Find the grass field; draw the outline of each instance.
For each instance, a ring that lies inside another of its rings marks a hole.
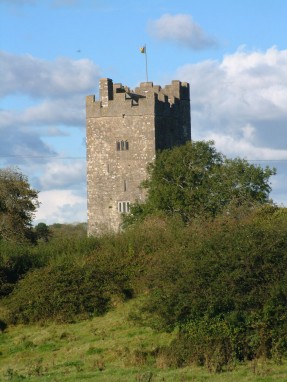
[[[99,317],[73,324],[66,325],[24,326],[10,327],[4,333],[0,334],[0,381],[62,382],[83,381],[139,381],[143,382],[168,381],[187,381],[200,382],[207,381],[218,382],[277,381],[283,382],[287,381],[287,361],[280,366],[265,360],[234,366],[233,370],[218,374],[209,373],[206,369],[197,367],[189,367],[177,369],[169,367],[164,357],[160,355],[159,348],[169,344],[172,339],[172,335],[163,333],[157,333],[146,327],[137,326],[127,318],[133,309],[134,300],[121,305],[103,317]]]

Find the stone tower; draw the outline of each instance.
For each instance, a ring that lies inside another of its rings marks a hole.
[[[117,231],[120,225],[122,213],[128,213],[130,204],[137,200],[143,201],[145,197],[144,191],[139,188],[140,183],[147,177],[146,165],[154,159],[157,151],[183,144],[191,138],[190,108],[189,84],[175,81],[163,88],[159,86],[154,86],[152,82],[145,82],[133,91],[121,84],[114,84],[111,79],[104,78],[100,80],[99,98],[97,102],[94,95],[86,97],[87,156],[88,221],[88,234],[93,235],[109,231]]]

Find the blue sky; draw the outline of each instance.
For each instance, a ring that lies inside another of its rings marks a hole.
[[[229,157],[239,156],[263,165],[276,166],[278,174],[272,178],[272,198],[279,204],[287,205],[286,183],[287,179],[287,47],[287,0],[200,0],[144,0],[0,0],[0,166],[17,165],[29,178],[32,185],[40,191],[39,198],[42,203],[35,220],[48,223],[86,221],[85,126],[85,96],[98,93],[98,78],[107,77],[133,88],[145,79],[145,60],[139,49],[141,45],[147,44],[149,80],[163,86],[175,79],[191,82],[192,139],[214,140],[218,150]]]

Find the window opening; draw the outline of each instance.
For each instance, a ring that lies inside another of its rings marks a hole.
[[[126,139],[126,141],[122,140],[123,141],[117,141],[116,144],[116,150],[119,151],[125,151],[129,150],[129,143]]]
[[[122,201],[118,202],[118,212],[121,213],[129,213],[130,211],[130,202],[128,201]]]

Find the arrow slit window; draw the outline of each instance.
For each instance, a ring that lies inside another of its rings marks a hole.
[[[120,140],[122,141],[117,141],[116,144],[116,150],[119,151],[125,151],[129,150],[129,142],[126,140]]]

